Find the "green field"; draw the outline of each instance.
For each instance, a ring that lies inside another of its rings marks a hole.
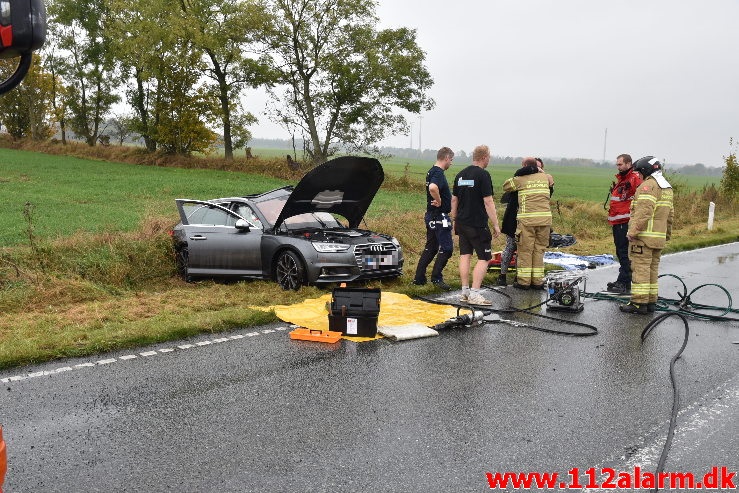
[[[224,171],[159,167],[97,161],[32,152],[0,149],[0,246],[12,246],[27,241],[29,224],[23,212],[27,204],[32,204],[32,216],[33,234],[40,238],[51,239],[70,235],[80,231],[95,233],[129,231],[136,229],[144,218],[165,216],[171,219],[173,225],[179,220],[174,200],[178,198],[206,199],[255,193],[285,185],[289,182],[260,175]],[[368,215],[368,220],[391,210],[414,210],[422,200],[420,185],[417,200],[408,200],[408,193],[387,191],[379,194]]]
[[[555,191],[554,200],[571,199],[577,199],[598,202],[603,202],[608,195],[609,187],[614,178],[617,169],[606,168],[547,165],[545,170],[555,178]],[[387,175],[394,177],[408,176],[409,180],[420,184],[424,183],[426,171],[435,163],[433,161],[411,158],[392,157],[380,159]],[[698,189],[710,184],[718,185],[721,177],[713,176],[700,176],[668,174],[668,178],[674,181],[673,185],[677,186],[682,185],[691,189]],[[496,195],[500,195],[502,183],[514,173],[518,166],[510,164],[497,164],[492,162],[488,168],[492,176]],[[252,149],[254,156],[271,157],[283,157],[290,151],[283,149]],[[458,172],[469,164],[456,160],[447,172],[447,178],[450,183]]]
[[[178,221],[174,198],[203,199],[259,192],[290,183],[283,180],[237,172],[145,166],[91,160],[0,148],[0,246],[12,246],[27,240],[29,223],[23,212],[27,204],[32,204],[33,235],[48,239],[70,235],[79,231],[98,233],[135,230],[146,217],[171,217],[172,225]],[[397,213],[417,210],[423,202],[425,172],[432,163],[402,158],[383,159],[385,173],[392,177],[408,176],[411,183],[418,183],[409,191],[381,190],[367,215],[368,221],[393,211]],[[610,169],[548,166],[546,170],[556,178],[554,200],[575,199],[601,203],[606,198],[613,174]],[[512,175],[517,166],[493,164],[488,169],[492,175],[496,195],[500,194],[503,181]],[[691,188],[698,188],[707,183],[718,183],[718,177],[680,177],[679,181]],[[456,163],[447,173],[449,182],[465,164]],[[256,149],[254,154],[261,155],[263,150]],[[282,150],[270,150],[276,153],[282,154]]]

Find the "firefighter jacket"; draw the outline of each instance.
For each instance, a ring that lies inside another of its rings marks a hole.
[[[616,181],[612,184],[610,196],[610,203],[608,215],[608,221],[610,225],[615,225],[629,222],[631,203],[638,186],[642,183],[641,175],[630,168],[627,172],[616,174]]]
[[[547,175],[542,172],[535,172],[535,173],[519,176],[515,176],[505,181],[503,185],[504,192],[518,192],[518,206],[517,219],[522,225],[531,226],[546,226],[552,224],[552,218],[550,206],[550,194],[549,181]]]
[[[631,217],[627,235],[642,241],[647,248],[658,249],[664,248],[666,241],[670,239],[674,213],[673,206],[673,189],[659,170],[651,175],[638,187],[631,205]]]

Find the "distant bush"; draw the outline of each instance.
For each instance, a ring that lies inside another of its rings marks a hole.
[[[737,162],[736,152],[735,150],[725,157],[725,165],[721,182],[721,193],[730,201],[734,201],[739,193],[739,165]],[[730,141],[730,146],[734,143],[732,138]]]

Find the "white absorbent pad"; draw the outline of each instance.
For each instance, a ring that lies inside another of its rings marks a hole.
[[[385,337],[398,341],[435,336],[440,335],[437,331],[426,326],[420,323],[410,323],[410,324],[386,326],[378,326],[378,333],[382,334]]]

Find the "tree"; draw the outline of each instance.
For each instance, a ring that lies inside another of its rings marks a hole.
[[[282,84],[287,87],[283,98],[274,89],[270,91],[275,101],[272,111],[273,119],[305,140],[307,153],[314,163],[323,162],[340,147],[355,151],[366,151],[387,135],[407,132],[408,124],[404,116],[394,113],[398,108],[414,114],[433,108],[434,102],[425,94],[434,82],[424,65],[425,53],[417,46],[415,30],[403,28],[376,31],[375,0],[269,0],[276,20],[269,39],[272,56]]]
[[[33,54],[30,68],[23,82],[10,93],[0,96],[0,120],[6,127],[9,134],[16,138],[30,137],[35,140],[41,140],[46,139],[51,135],[52,121],[51,93],[53,84],[52,75],[44,71],[41,62],[41,57],[37,54]],[[5,78],[14,70],[17,63],[3,63],[0,67],[0,78]]]
[[[211,89],[219,103],[218,117],[223,131],[223,140],[226,160],[233,160],[233,149],[244,146],[250,135],[245,125],[255,123],[256,119],[251,113],[242,111],[239,103],[242,90],[246,87],[254,88],[270,82],[273,77],[265,60],[259,58],[259,39],[263,39],[270,19],[268,13],[258,0],[180,0],[182,22],[188,37],[196,48],[203,51],[206,62],[204,73],[213,83]]]
[[[107,28],[109,13],[106,2],[90,0],[56,0],[49,5],[49,12],[52,23],[56,23],[57,29],[51,32],[58,34],[57,45],[69,54],[63,66],[62,75],[66,81],[68,89],[66,103],[71,115],[68,123],[73,131],[84,138],[88,145],[94,146],[98,139],[100,126],[112,105],[121,99],[115,92],[119,81],[111,51],[110,37]]]
[[[61,77],[61,73],[64,69],[65,65],[55,44],[47,43],[44,49],[45,54],[44,59],[44,65],[51,75],[52,79],[51,94],[51,104],[54,117],[54,122],[58,124],[61,137],[62,144],[66,145],[68,109],[66,103],[69,98],[68,90],[65,86]],[[56,32],[53,24],[49,26],[49,33]],[[55,38],[52,33],[50,37]]]
[[[135,134],[134,128],[135,122],[133,118],[129,115],[121,115],[115,114],[106,122],[106,127],[110,129],[110,136],[116,139],[121,147],[128,138]]]
[[[206,123],[213,120],[215,109],[212,98],[205,87],[196,87],[202,69],[200,52],[193,50],[188,41],[180,40],[170,53],[161,55],[161,63],[159,69],[160,78],[158,84],[154,110],[158,120],[153,130],[153,135],[161,149],[166,153],[188,155],[194,152],[210,152],[217,136],[207,127]]]
[[[109,31],[111,36],[113,55],[120,65],[123,78],[127,82],[126,98],[133,110],[132,129],[142,137],[147,151],[156,152],[158,145],[156,135],[160,117],[158,110],[162,106],[157,104],[159,96],[159,88],[165,76],[162,59],[173,51],[178,39],[185,35],[177,32],[179,26],[173,13],[171,3],[167,0],[108,0],[110,3],[111,19]],[[169,57],[176,65],[181,64],[175,57]]]
[[[732,201],[739,195],[739,163],[737,162],[736,151],[733,143],[733,139],[730,139],[730,148],[733,148],[729,155],[724,158],[726,166],[724,168],[721,183],[721,193],[727,198]]]

